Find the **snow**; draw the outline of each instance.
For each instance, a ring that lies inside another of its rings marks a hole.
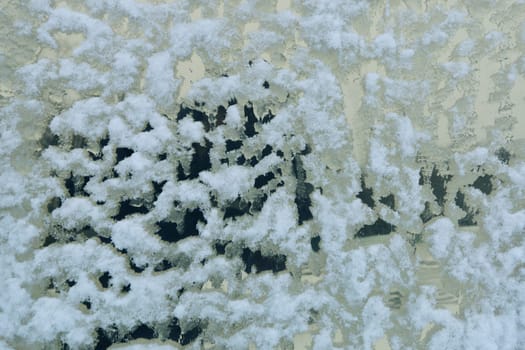
[[[97,88],[106,84],[108,79],[107,75],[101,73],[85,62],[77,63],[73,60],[69,59],[62,59],[60,62],[60,66],[58,72],[58,76],[66,81],[68,87],[70,87],[80,91],[88,90]]]
[[[397,44],[395,39],[392,33],[385,33],[376,37],[374,41],[374,45],[376,46],[376,55],[380,56],[383,55],[393,55],[397,47]]]
[[[218,170],[217,172],[213,173],[206,171],[200,173],[199,177],[204,184],[208,185],[213,190],[217,192],[219,201],[224,201],[233,200],[247,191],[252,185],[253,176],[247,168],[239,166],[231,166]]]
[[[124,220],[117,223],[112,227],[112,232],[111,236],[116,248],[119,249],[125,249],[131,253],[137,264],[146,263],[148,262],[148,257],[162,249],[162,246],[159,240],[149,235],[147,231],[140,222],[139,220],[133,218],[128,220]]]
[[[27,94],[35,96],[39,93],[41,88],[45,81],[56,76],[56,73],[51,70],[52,63],[47,59],[42,59],[34,63],[20,68],[17,72],[25,84],[25,89]]]
[[[106,131],[107,125],[107,116],[111,110],[109,106],[107,106],[101,98],[96,97],[77,102],[69,109],[52,120],[50,127],[51,130],[58,135],[70,135],[73,133],[83,136],[89,139],[97,139],[103,137]]]
[[[463,78],[470,72],[470,68],[467,62],[447,62],[442,65],[444,69],[450,73],[454,79]]]
[[[188,118],[184,118],[179,124],[179,132],[181,136],[187,139],[192,143],[200,143],[203,141],[204,133],[204,128],[202,122],[194,122]]]
[[[362,335],[364,349],[372,349],[372,344],[383,336],[384,329],[388,327],[390,312],[388,308],[383,303],[379,297],[370,297],[368,300],[363,310],[362,318],[365,325],[366,325]]]
[[[455,229],[453,224],[450,219],[446,218],[442,218],[430,224],[427,228],[432,234],[429,238],[431,245],[431,250],[433,255],[437,258],[444,258],[448,255],[449,251],[449,247],[451,243]]]
[[[233,105],[228,107],[226,116],[225,121],[227,124],[232,126],[233,127],[239,127],[241,124],[241,118],[238,107],[237,105]]]
[[[5,44],[0,92],[0,290],[0,348],[97,348],[97,329],[116,332],[114,349],[245,348],[295,348],[298,334],[311,335],[313,349],[375,349],[385,342],[393,349],[520,349],[525,345],[524,225],[525,163],[519,117],[525,35],[523,2],[487,2],[485,7],[471,1],[442,4],[351,1],[282,1],[290,7],[277,14],[274,1],[214,2],[112,1],[88,0],[81,3],[34,0],[22,3],[10,2],[3,14],[9,25],[0,28]],[[360,237],[360,229],[390,224],[394,232]],[[141,324],[153,328],[155,339],[134,339],[133,331]],[[202,65],[188,65],[189,74],[179,68],[198,57]],[[256,121],[249,120],[245,108],[254,110]],[[193,110],[187,115],[178,114],[182,107]],[[490,189],[479,187],[488,178]],[[226,152],[227,141],[236,145]]]
[[[476,42],[475,41],[470,39],[466,39],[459,44],[456,49],[459,56],[469,56],[472,52],[476,46]]]
[[[146,73],[146,89],[150,97],[156,101],[159,106],[171,106],[174,101],[174,97],[181,82],[173,76],[173,59],[169,52],[165,51],[154,54],[148,60],[148,67]]]
[[[95,205],[90,200],[83,198],[70,198],[65,200],[61,207],[57,209],[53,212],[53,218],[59,221],[64,228],[68,229],[81,228],[87,225],[98,226],[105,217],[102,209]]]

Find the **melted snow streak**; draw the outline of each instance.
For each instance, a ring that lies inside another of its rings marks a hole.
[[[525,130],[520,114],[525,107],[521,92],[525,83],[525,2],[511,0],[446,2],[292,1],[44,1],[8,2],[0,15],[0,291],[0,349],[525,349]]]

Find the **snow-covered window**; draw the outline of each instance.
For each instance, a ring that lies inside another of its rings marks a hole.
[[[19,349],[510,349],[525,349],[525,128],[523,90],[525,86],[525,2],[508,0],[452,1],[274,0],[29,0],[3,2],[0,20],[0,349]]]

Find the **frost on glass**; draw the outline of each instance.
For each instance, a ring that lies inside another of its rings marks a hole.
[[[525,3],[509,1],[418,2],[318,1],[40,1],[8,2],[0,14],[0,155],[2,159],[0,177],[0,347],[8,349],[177,349],[517,349],[525,347],[524,271],[525,187],[523,96],[525,65]]]

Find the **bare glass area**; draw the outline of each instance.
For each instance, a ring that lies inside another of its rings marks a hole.
[[[525,85],[525,1],[396,1],[288,0],[218,1],[44,0],[40,1],[7,1],[0,12],[0,212],[0,348],[14,349],[525,349],[525,207],[525,129],[523,89]]]

